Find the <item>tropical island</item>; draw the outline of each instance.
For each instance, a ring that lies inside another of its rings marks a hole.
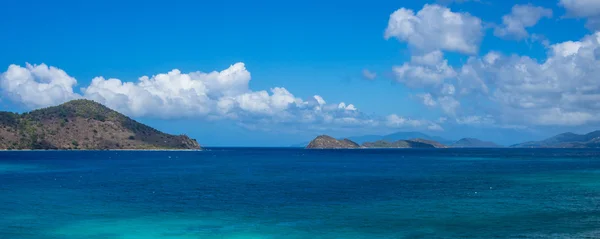
[[[0,149],[76,149],[85,150],[100,149],[104,150],[113,149],[133,149],[138,150],[161,149],[182,149],[197,150],[202,148],[195,140],[183,135],[170,135],[138,122],[99,103],[89,100],[80,99],[70,101],[60,105],[37,110],[21,114],[6,112],[0,112]]]

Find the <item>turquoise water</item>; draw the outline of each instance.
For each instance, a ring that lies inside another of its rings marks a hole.
[[[250,149],[212,149],[200,152],[59,151],[39,152],[0,152],[0,238],[32,239],[67,239],[100,238],[112,239],[249,238],[600,238],[600,151],[587,150],[455,149],[420,150],[334,150],[316,151],[297,149]]]

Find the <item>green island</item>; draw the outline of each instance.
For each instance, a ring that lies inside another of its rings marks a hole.
[[[80,99],[70,101],[60,105],[36,110],[21,114],[9,112],[0,112],[0,149],[12,150],[27,149],[60,149],[93,150],[125,149],[140,150],[181,150],[185,149],[194,150],[201,149],[200,145],[194,140],[185,135],[172,135],[161,132],[151,127],[138,122],[95,101]]]

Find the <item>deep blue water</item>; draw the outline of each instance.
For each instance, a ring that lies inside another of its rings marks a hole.
[[[70,151],[26,152],[0,152],[0,238],[31,239],[77,239],[230,238],[524,238],[600,238],[600,151],[587,150],[483,149],[392,150],[333,150],[315,151],[299,149],[248,149],[214,149],[198,152]]]

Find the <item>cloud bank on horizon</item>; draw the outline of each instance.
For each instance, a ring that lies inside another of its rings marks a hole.
[[[377,127],[386,125],[397,128],[408,127],[420,127],[426,129],[442,130],[438,124],[425,120],[417,120],[394,115],[386,117],[369,116],[361,112],[351,103],[340,102],[328,104],[319,94],[309,99],[303,99],[296,97],[283,87],[274,87],[268,90],[253,91],[248,87],[252,76],[243,63],[235,63],[225,70],[206,73],[200,72],[183,73],[176,69],[149,77],[145,76],[140,77],[137,82],[126,82],[113,78],[95,77],[87,87],[81,88],[81,94],[75,93],[74,88],[77,84],[77,80],[58,68],[44,64],[36,65],[27,64],[24,66],[10,65],[7,71],[0,75],[0,86],[4,96],[12,101],[22,103],[31,110],[60,104],[70,100],[84,98],[94,100],[132,117],[152,117],[164,119],[181,118],[201,118],[211,120],[227,119],[246,124],[284,124],[288,123],[315,124],[324,127]]]
[[[80,98],[92,99],[133,117],[176,118],[195,118],[209,120],[231,120],[250,125],[290,124],[311,125],[327,128],[359,127],[366,128],[396,128],[441,131],[448,125],[461,125],[521,129],[540,126],[577,126],[597,123],[600,118],[600,84],[596,78],[600,73],[600,31],[600,1],[586,0],[559,0],[556,5],[565,9],[566,16],[559,16],[551,9],[530,4],[516,5],[495,23],[491,25],[472,13],[453,11],[449,3],[472,2],[464,1],[440,1],[436,4],[426,4],[420,9],[400,8],[390,14],[387,26],[382,26],[385,40],[394,40],[406,45],[411,58],[405,62],[389,68],[394,80],[414,92],[413,99],[432,110],[437,110],[445,116],[437,119],[402,116],[397,114],[381,115],[368,114],[368,105],[360,108],[348,101],[331,103],[316,92],[313,97],[302,99],[280,85],[264,90],[250,89],[251,75],[243,62],[233,63],[229,68],[218,71],[206,72],[197,71],[184,73],[177,69],[149,76],[141,76],[135,82],[100,76],[93,78],[90,84],[82,86],[64,70],[44,63],[9,66],[0,76],[0,90],[2,98],[23,105],[29,109],[45,107]],[[553,43],[540,40],[543,33],[530,31],[537,23],[557,17],[576,18],[583,19],[590,33],[582,38]],[[545,45],[546,58],[542,60],[526,55],[508,54],[497,51],[479,52],[485,37],[495,37],[504,41],[530,41]],[[362,78],[371,81],[382,80],[376,72],[364,68]],[[446,55],[450,54],[465,56],[467,61],[451,64]]]

